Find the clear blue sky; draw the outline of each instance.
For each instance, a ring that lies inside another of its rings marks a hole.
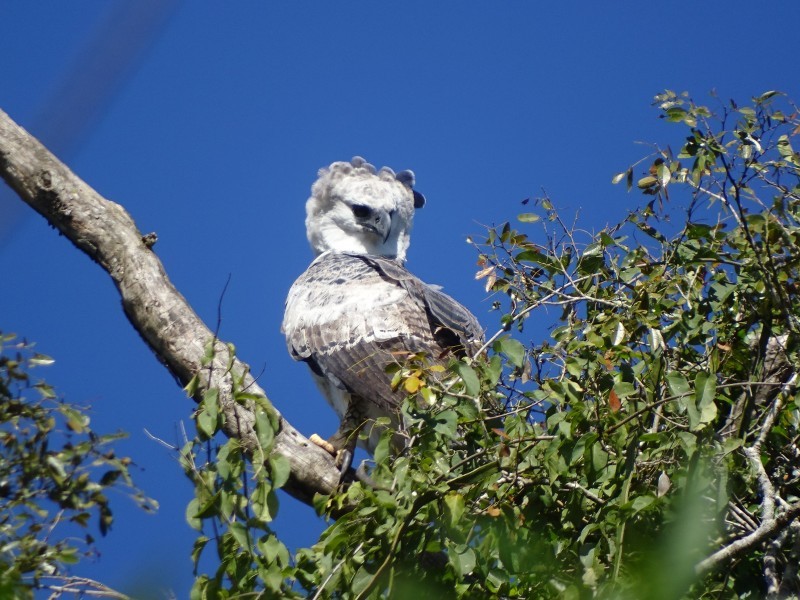
[[[285,293],[312,257],[304,233],[304,204],[318,168],[360,153],[376,165],[413,169],[429,204],[417,215],[408,266],[425,280],[440,285],[472,309],[488,330],[495,331],[498,319],[474,275],[476,254],[464,239],[524,211],[520,201],[546,190],[555,203],[588,229],[598,229],[622,216],[641,199],[609,181],[648,151],[636,141],[679,144],[678,130],[659,121],[650,105],[653,95],[667,88],[705,98],[710,90],[744,101],[771,88],[786,91],[797,100],[800,3],[790,0],[763,4],[740,0],[670,4],[647,2],[294,2],[180,3],[151,36],[133,28],[134,17],[118,15],[119,2],[87,0],[77,3],[4,3],[0,28],[0,107],[48,144],[60,149],[67,164],[102,194],[126,206],[143,232],[158,232],[157,251],[174,283],[213,328],[220,294],[229,276],[221,333],[254,368],[275,405],[304,433],[332,433],[336,419],[315,390],[303,365],[292,363],[279,330]],[[173,457],[143,431],[176,443],[179,422],[189,423],[192,405],[127,323],[110,278],[32,213],[3,188],[0,219],[3,292],[0,296],[0,329],[24,335],[57,362],[42,373],[70,402],[91,404],[95,430],[131,432],[119,450],[135,458],[139,485],[162,504],[157,516],[141,514],[125,497],[114,498],[117,520],[109,536],[98,541],[101,557],[74,570],[128,591],[144,573],[156,583],[142,596],[186,598],[192,581],[189,554],[193,536],[183,516],[192,491]],[[284,496],[276,527],[291,548],[312,543],[323,526],[312,510]],[[117,77],[85,75],[85,65],[108,58],[132,42],[145,47],[134,69]],[[553,316],[543,314],[525,336],[542,338]],[[84,124],[79,117],[87,103],[104,110]],[[67,104],[69,86],[83,92]]]

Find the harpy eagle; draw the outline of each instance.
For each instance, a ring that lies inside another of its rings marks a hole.
[[[449,353],[459,356],[476,352],[484,335],[476,318],[463,306],[444,293],[422,282],[404,267],[415,208],[422,207],[426,199],[413,189],[414,173],[407,170],[396,174],[386,166],[379,170],[358,156],[347,162],[336,162],[320,170],[306,205],[307,236],[316,258],[292,286],[287,297],[282,328],[291,357],[307,363],[322,393],[342,421],[338,430],[327,442],[317,441],[336,455],[344,471],[349,465],[359,432],[365,426],[370,435],[360,443],[372,453],[383,429],[373,425],[378,417],[389,417],[395,431],[401,427],[398,411],[405,393],[391,388],[387,365],[403,360],[406,353],[426,352],[434,361],[446,361]]]

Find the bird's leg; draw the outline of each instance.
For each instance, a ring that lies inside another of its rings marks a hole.
[[[327,440],[322,439],[318,434],[312,434],[309,438],[310,441],[323,449],[335,457],[335,464],[339,467],[340,473],[340,483],[348,471],[352,463],[353,453],[356,445],[358,430],[345,430],[340,426],[339,430]]]
[[[338,430],[326,442],[338,450],[335,455],[342,479],[351,466],[354,452],[357,443],[359,427],[354,429],[343,421]]]

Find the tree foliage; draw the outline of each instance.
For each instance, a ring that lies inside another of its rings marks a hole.
[[[800,456],[797,445],[800,399],[797,395],[798,267],[800,260],[800,157],[791,144],[799,125],[795,106],[780,94],[768,92],[745,106],[720,102],[712,109],[669,91],[655,98],[660,117],[685,129],[679,151],[656,147],[653,154],[613,179],[637,186],[648,202],[620,223],[590,234],[567,225],[546,197],[520,218],[520,228],[507,224],[490,230],[480,248],[479,275],[497,295],[505,331],[490,340],[488,353],[450,366],[450,379],[433,372],[419,356],[394,375],[410,394],[405,406],[408,448],[397,457],[388,453],[388,440],[375,452],[374,487],[358,483],[319,503],[321,511],[355,507],[333,523],[314,547],[298,552],[295,576],[301,588],[320,597],[359,598],[439,593],[448,597],[567,598],[600,597],[783,597],[800,592],[797,569],[800,547]],[[532,319],[556,321],[547,340],[526,340],[525,327]]]
[[[66,592],[77,594],[84,593],[107,597],[124,597],[99,583],[70,575],[68,568],[82,558],[93,554],[94,544],[91,523],[96,520],[98,530],[105,536],[114,521],[106,491],[111,488],[124,490],[145,509],[152,510],[156,505],[135,488],[129,474],[130,458],[116,456],[111,444],[125,434],[99,435],[93,432],[85,410],[58,400],[54,389],[45,382],[32,380],[29,371],[53,363],[51,358],[33,351],[30,345],[10,334],[0,335],[0,595],[4,598],[33,598],[33,589],[48,589],[55,598]]]
[[[194,415],[197,434],[180,449],[179,458],[185,473],[195,487],[195,497],[188,505],[186,514],[189,525],[199,532],[192,551],[196,578],[191,594],[192,599],[242,597],[260,593],[285,596],[292,595],[289,580],[292,573],[289,551],[277,537],[270,526],[278,511],[277,491],[289,480],[289,464],[285,458],[272,452],[278,421],[271,407],[262,397],[248,393],[243,375],[233,378],[233,396],[236,402],[255,404],[255,429],[259,446],[256,456],[247,453],[237,438],[221,441],[219,436],[226,416],[219,410],[217,389],[211,388],[206,392]],[[204,368],[213,368],[214,339],[206,347]],[[208,545],[216,548],[216,558],[205,561],[200,561]],[[194,378],[187,387],[188,393],[194,397],[198,378]],[[207,563],[216,568],[211,575],[201,572]],[[229,370],[233,367],[234,348],[230,346]]]
[[[192,553],[197,575],[193,599],[261,597],[367,598],[427,595],[467,598],[723,598],[786,597],[800,594],[800,479],[798,366],[800,231],[800,156],[792,147],[800,128],[796,106],[782,94],[770,91],[743,105],[715,100],[711,107],[696,104],[688,95],[666,91],[655,98],[660,118],[682,130],[675,143],[661,147],[611,179],[643,193],[645,202],[619,223],[589,233],[565,221],[548,197],[534,200],[516,222],[491,228],[478,245],[478,277],[494,295],[502,327],[476,356],[440,368],[422,354],[390,367],[394,385],[408,393],[403,412],[407,444],[401,453],[392,452],[388,433],[377,447],[369,476],[348,482],[334,495],[316,497],[316,509],[333,519],[317,543],[292,555],[270,528],[278,509],[278,491],[289,478],[289,464],[271,452],[280,424],[270,406],[248,390],[245,372],[232,377],[234,401],[253,409],[256,450],[218,434],[235,428],[219,405],[220,389],[208,388],[195,411],[196,433],[177,453],[196,490],[186,518],[199,534]],[[532,339],[532,321],[553,324],[544,339]],[[215,339],[209,340],[204,369],[213,367]],[[197,378],[187,392],[198,395]],[[233,348],[226,373],[233,374]]]

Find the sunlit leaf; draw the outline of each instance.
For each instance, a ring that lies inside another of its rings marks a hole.
[[[513,366],[518,367],[522,367],[523,366],[526,354],[526,349],[522,343],[515,339],[510,337],[502,337],[497,340],[493,346],[494,351],[505,355]]]
[[[288,458],[280,454],[274,453],[270,455],[269,462],[271,479],[273,488],[277,489],[283,487],[288,480],[291,473],[291,467]]]
[[[420,379],[414,376],[410,376],[405,379],[403,383],[405,391],[410,394],[416,393],[419,390],[422,383]]]
[[[464,498],[461,494],[455,493],[450,493],[444,496],[444,501],[447,512],[446,511],[450,527],[454,528],[458,527],[465,510],[465,505]]]
[[[36,353],[29,359],[29,363],[33,366],[47,366],[51,365],[56,361],[52,358],[43,354]]]
[[[641,189],[646,189],[655,186],[658,182],[656,178],[652,176],[646,176],[639,179],[636,185]]]

